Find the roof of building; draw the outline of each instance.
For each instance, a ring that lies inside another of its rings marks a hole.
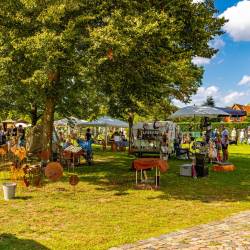
[[[243,105],[239,104],[235,104],[231,107],[233,108],[234,106],[238,106],[238,108],[242,109],[243,107]]]
[[[244,111],[247,111],[245,112],[250,113],[250,106],[248,105],[243,107]]]
[[[228,113],[233,117],[237,117],[246,116],[246,111],[240,110],[235,110],[231,108],[227,108],[217,107],[216,108],[221,110],[227,113]]]
[[[231,107],[234,108],[232,107],[237,106],[240,110],[245,111],[246,111],[248,115],[250,112],[250,105],[243,105],[239,104],[235,104]]]

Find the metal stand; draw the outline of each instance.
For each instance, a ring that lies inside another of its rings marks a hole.
[[[158,188],[160,183],[159,184],[160,176],[160,172],[158,168],[159,167],[155,167],[155,187]],[[143,170],[140,170],[141,183],[142,181],[143,183]],[[136,170],[136,185],[138,185],[138,170]],[[147,179],[147,175],[145,173],[145,179]]]

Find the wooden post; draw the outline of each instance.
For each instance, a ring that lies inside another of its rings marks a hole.
[[[138,174],[136,169],[136,185],[138,185]]]

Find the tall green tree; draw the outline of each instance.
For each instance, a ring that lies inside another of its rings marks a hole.
[[[172,1],[147,1],[116,1],[112,8],[113,1],[109,1],[109,8],[103,7],[108,5],[108,1],[104,1],[102,7],[104,25],[94,28],[90,34],[91,44],[90,59],[96,70],[96,80],[102,91],[108,95],[110,113],[119,117],[128,118],[132,127],[134,113],[144,114],[153,112],[152,108],[174,98],[187,102],[201,84],[203,73],[203,68],[197,66],[192,63],[192,58],[196,56],[211,58],[217,51],[208,45],[210,40],[221,34],[221,30],[224,20],[215,18],[216,11],[213,1],[206,1],[195,5],[192,0]]]
[[[206,100],[202,105],[202,106],[206,106],[215,107],[215,102],[213,97],[212,96],[208,96]]]
[[[86,65],[83,52],[88,44],[88,27],[95,24],[96,20],[90,15],[95,8],[95,2],[67,0],[62,1],[50,0],[39,1],[37,0],[3,0],[0,4],[0,54],[1,74],[4,80],[17,85],[28,85],[36,94],[37,92],[43,103],[43,139],[44,149],[51,148],[51,142],[53,123],[53,117],[57,105],[64,104],[66,99],[72,97],[73,93],[79,89],[79,84],[83,89],[85,84],[82,80],[86,70],[84,65]],[[25,98],[25,94],[19,98]]]
[[[4,81],[0,86],[0,107],[4,117],[1,118],[5,119],[10,113],[14,113],[16,119],[19,119],[24,116],[28,117],[32,125],[36,125],[37,121],[41,118],[43,111],[43,104],[39,91],[31,86],[18,82],[10,84],[10,81]]]

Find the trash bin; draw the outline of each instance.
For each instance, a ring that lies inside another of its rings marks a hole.
[[[3,183],[3,187],[4,197],[5,200],[13,199],[15,197],[16,183]]]

